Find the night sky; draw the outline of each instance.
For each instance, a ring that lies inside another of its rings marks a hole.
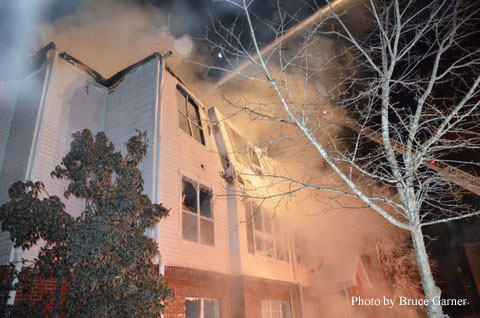
[[[170,16],[168,22],[170,32],[176,37],[180,37],[186,34],[196,38],[205,36],[207,28],[211,26],[212,20],[211,16],[223,24],[228,25],[234,20],[239,11],[233,6],[222,1],[200,0],[118,0],[117,3],[133,3],[143,5],[154,5]],[[39,18],[39,23],[52,23],[62,17],[73,14],[79,9],[86,4],[87,0],[45,0],[44,5],[44,12]],[[11,46],[16,36],[16,17],[13,13],[15,0],[8,0],[0,2],[0,43],[6,46]],[[273,34],[267,31],[265,27],[260,23],[260,19],[274,20],[278,12],[275,7],[277,1],[267,0],[253,2],[252,11],[256,17],[255,22],[259,32],[258,36],[262,42],[268,42],[273,38]],[[290,14],[296,16],[298,20],[302,20],[316,11],[325,4],[325,0],[279,0],[280,6]],[[239,28],[245,28],[240,21]]]

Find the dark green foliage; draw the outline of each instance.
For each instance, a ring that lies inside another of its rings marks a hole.
[[[41,238],[46,241],[34,266],[43,277],[54,277],[67,283],[69,287],[64,303],[59,301],[59,287],[55,301],[55,311],[61,307],[65,318],[74,317],[158,317],[163,308],[163,301],[171,296],[171,291],[165,285],[162,278],[155,269],[153,261],[158,254],[156,243],[145,235],[145,231],[169,213],[161,204],[153,204],[143,192],[143,178],[138,167],[146,153],[146,134],[139,132],[128,141],[126,155],[116,152],[113,145],[102,131],[94,137],[88,129],[74,134],[71,149],[51,174],[55,178],[68,180],[69,184],[64,194],[67,199],[71,196],[84,200],[86,208],[77,219],[66,213],[64,205],[57,196],[48,196],[41,182],[17,182],[9,189],[10,201],[0,207],[0,220],[3,224],[3,230],[8,230],[15,245],[28,249]]]

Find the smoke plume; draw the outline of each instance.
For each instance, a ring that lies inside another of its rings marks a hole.
[[[206,107],[215,106],[227,115],[237,112],[230,104],[255,104],[274,113],[278,110],[278,100],[271,89],[250,81],[238,81],[220,91],[207,91],[213,85],[205,77],[205,70],[190,61],[208,65],[213,61],[207,47],[196,42],[187,35],[174,36],[169,29],[171,16],[152,4],[109,0],[87,0],[76,10],[49,23],[40,23],[37,48],[51,41],[55,42],[60,51],[64,50],[103,75],[108,77],[156,51],[162,53],[174,51],[167,63],[201,100]],[[387,234],[392,228],[357,200],[341,199],[327,195],[306,192],[289,198],[288,217],[305,237],[307,256],[315,267],[318,286],[326,286],[351,279],[356,258],[363,254],[374,254],[375,242],[377,238]],[[309,177],[313,174],[328,174],[320,167],[322,163],[306,144],[302,144],[305,138],[293,136],[297,131],[266,121],[253,121],[247,116],[237,116],[232,119],[241,132],[256,143],[268,147],[272,155],[290,167],[287,173],[300,179]],[[330,52],[334,44],[330,39],[320,39],[318,49]],[[325,133],[325,140],[338,133],[338,127],[331,126]],[[335,111],[329,105],[323,104],[324,114]],[[325,312],[332,312],[337,303],[331,303]],[[322,85],[329,87],[326,77],[321,79]],[[313,95],[307,102],[314,104],[322,101],[312,101]],[[224,99],[221,93],[229,97]],[[289,206],[296,207],[289,211]]]

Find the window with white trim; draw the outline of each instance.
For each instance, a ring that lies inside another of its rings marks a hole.
[[[241,162],[252,170],[262,174],[262,165],[259,154],[260,150],[246,139],[241,136],[231,127],[225,122],[225,127],[230,141],[232,145],[234,154],[237,161]]]
[[[270,300],[261,300],[262,318],[291,318],[290,303],[286,301]]]
[[[186,318],[220,318],[219,311],[219,299],[199,298],[185,298]]]
[[[184,177],[182,179],[182,238],[188,240],[201,243],[207,245],[214,246],[214,226],[213,203],[212,201],[213,193],[211,189],[203,185],[188,178]]]
[[[274,217],[265,209],[258,205],[252,200],[246,200],[245,203],[246,228],[247,232],[247,245],[249,253],[265,255],[279,260],[289,262],[289,257],[286,232],[283,224],[278,216]]]
[[[195,102],[178,84],[177,86],[177,103],[179,123],[180,128],[199,142],[205,145],[205,139],[198,105]]]

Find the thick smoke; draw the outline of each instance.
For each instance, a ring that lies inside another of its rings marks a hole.
[[[42,45],[52,41],[56,43],[60,51],[64,50],[91,67],[105,77],[108,77],[128,66],[155,52],[163,54],[169,51],[174,52],[168,61],[169,66],[180,72],[182,77],[192,78],[201,70],[196,69],[190,64],[185,66],[188,60],[202,60],[199,50],[192,39],[187,34],[177,38],[170,33],[168,26],[171,16],[152,4],[140,4],[136,2],[129,2],[109,0],[88,0],[78,9],[71,14],[59,18],[52,23],[44,24],[40,27],[40,41]],[[190,73],[181,71],[190,68]]]
[[[205,72],[202,68],[188,62],[193,60],[201,64],[211,64],[212,59],[205,47],[200,46],[187,36],[176,38],[169,30],[170,20],[175,18],[152,5],[110,0],[88,0],[77,10],[54,21],[40,26],[38,47],[54,41],[59,49],[67,52],[107,77],[157,51],[161,53],[174,51],[167,63],[187,84],[202,101],[206,107],[216,106],[227,115],[239,111],[228,104],[255,104],[274,113],[278,111],[278,100],[271,89],[250,81],[241,82],[237,80],[222,89],[226,99],[216,91],[206,90],[213,85],[199,75]],[[287,208],[288,216],[299,230],[305,234],[307,256],[315,266],[317,285],[326,286],[351,279],[356,258],[363,254],[375,255],[375,240],[390,232],[391,228],[368,208],[361,208],[361,202],[311,192],[306,192],[289,198]],[[314,174],[323,174],[328,183],[335,183],[326,170],[318,168],[323,164],[300,136],[294,137],[298,132],[283,125],[279,127],[275,122],[253,121],[247,116],[237,116],[232,119],[241,132],[256,143],[269,149],[271,154],[288,165],[287,174],[298,179],[310,178]],[[318,49],[330,51],[334,45],[331,40],[321,39]],[[338,125],[326,129],[323,141],[338,134]],[[327,313],[338,307],[335,299],[324,308]],[[322,110],[328,113],[336,111],[324,102]],[[313,104],[317,102],[310,99],[306,102]],[[326,78],[322,78],[323,84],[327,86]]]

